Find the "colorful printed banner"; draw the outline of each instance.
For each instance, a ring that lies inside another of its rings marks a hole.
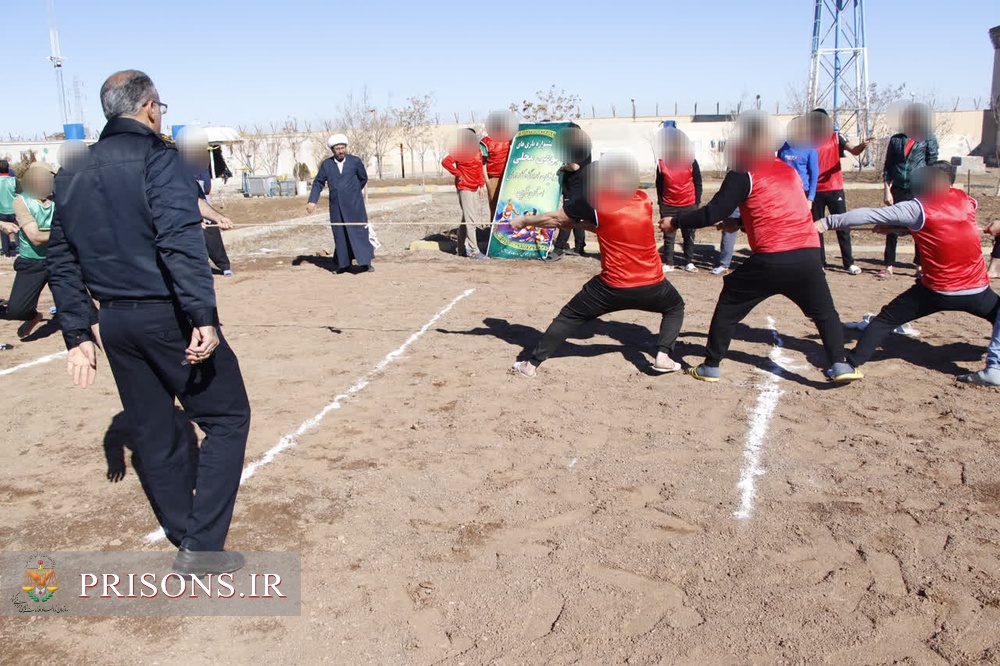
[[[570,123],[554,123],[521,124],[513,139],[499,194],[496,214],[492,222],[491,234],[487,253],[490,258],[526,258],[543,259],[549,252],[556,230],[527,228],[517,232],[507,224],[513,217],[551,212],[561,206],[561,186],[558,174],[562,161],[555,153],[553,141],[558,131],[566,127]]]

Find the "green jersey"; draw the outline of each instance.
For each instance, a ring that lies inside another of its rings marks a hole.
[[[12,176],[0,176],[0,214],[4,214],[9,215],[13,214],[13,202],[16,190],[16,179]]]
[[[34,219],[39,231],[49,231],[55,207],[50,199],[43,203],[23,193],[18,195]],[[44,260],[46,256],[46,245],[37,246],[31,243],[22,230],[18,232],[19,255],[25,259]]]

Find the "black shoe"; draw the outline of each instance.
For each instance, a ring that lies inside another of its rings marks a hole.
[[[565,250],[559,248],[555,248],[544,257],[544,261],[552,262],[561,260],[565,254]]]
[[[235,572],[245,565],[245,557],[237,551],[191,551],[181,547],[178,552],[172,567],[172,572],[184,575],[193,575],[200,577],[211,574],[216,575]]]
[[[360,271],[358,272],[361,273],[370,273],[375,271],[375,267],[371,265],[366,265],[368,266],[362,266]]]
[[[587,253],[584,247],[580,246],[582,247],[579,247],[575,248],[575,252],[578,256],[582,257],[586,257]]]
[[[38,313],[30,320],[26,321],[19,326],[17,330],[17,336],[22,340],[30,336],[35,330],[44,320],[40,313]]]

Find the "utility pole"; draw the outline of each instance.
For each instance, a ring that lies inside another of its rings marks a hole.
[[[47,0],[47,12],[50,34],[51,55],[47,58],[53,65],[56,77],[60,113],[64,125],[69,124],[70,120],[70,115],[63,78],[63,58],[60,51],[59,36],[55,18],[54,0]]]
[[[808,96],[809,108],[826,108],[834,121],[835,128],[842,133],[862,140],[871,136],[872,122],[870,115],[869,78],[864,0],[815,0]]]

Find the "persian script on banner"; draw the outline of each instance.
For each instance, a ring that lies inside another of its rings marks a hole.
[[[566,127],[570,123],[540,123],[536,124],[521,124],[513,139],[498,198],[497,210],[492,223],[488,254],[491,258],[526,258],[543,259],[548,254],[557,230],[528,227],[518,231],[508,224],[514,217],[552,212],[561,206],[561,187],[558,171],[562,163],[553,146],[554,139],[558,131]]]

